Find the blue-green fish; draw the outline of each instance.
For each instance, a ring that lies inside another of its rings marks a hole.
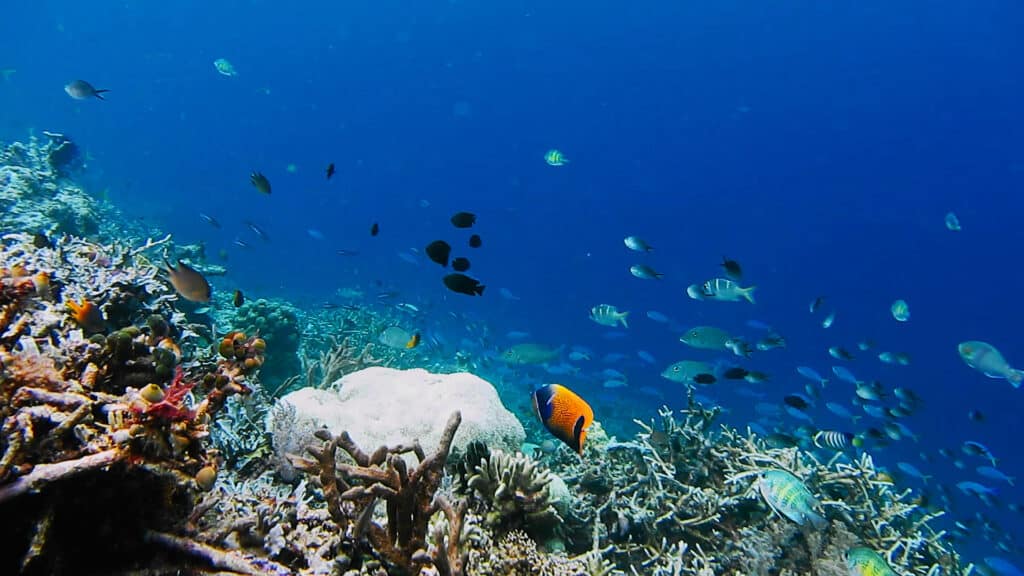
[[[501,357],[505,362],[518,365],[535,364],[542,364],[554,361],[558,359],[563,349],[562,347],[555,349],[535,343],[521,343],[513,346],[503,352]]]
[[[551,149],[544,156],[546,163],[551,166],[562,166],[570,161],[557,149]]]
[[[997,349],[993,346],[983,341],[967,341],[959,344],[958,350],[961,357],[969,367],[979,371],[991,378],[1005,378],[1015,387],[1020,387],[1024,378],[1024,371],[1012,368]]]
[[[694,348],[723,351],[729,350],[727,343],[733,338],[726,332],[718,328],[710,326],[698,326],[689,330],[679,338],[680,341]]]
[[[794,475],[784,470],[774,469],[763,473],[758,480],[758,489],[768,505],[777,513],[793,521],[802,526],[809,522],[816,529],[824,529],[827,525],[827,520],[813,509],[820,506],[819,502],[803,483]]]
[[[909,307],[906,301],[902,299],[894,301],[891,307],[891,312],[894,319],[900,322],[907,322],[910,318],[910,314]]]
[[[848,572],[850,576],[897,576],[896,572],[891,569],[883,557],[873,550],[863,547],[857,547],[847,550],[846,557]]]

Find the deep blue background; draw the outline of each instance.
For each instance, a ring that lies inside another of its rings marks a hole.
[[[497,334],[520,328],[551,344],[587,344],[602,352],[648,350],[660,360],[657,367],[627,366],[632,385],[655,384],[676,404],[679,391],[657,376],[664,365],[685,358],[708,358],[677,343],[677,335],[643,317],[648,308],[662,311],[685,325],[709,323],[739,332],[751,317],[774,324],[790,341],[787,351],[768,352],[750,363],[775,375],[764,388],[773,401],[804,386],[792,368],[803,363],[828,373],[827,346],[872,338],[884,348],[914,355],[910,368],[885,367],[868,354],[848,365],[860,377],[914,388],[927,405],[906,423],[922,436],[919,444],[904,441],[878,456],[883,464],[907,460],[948,482],[974,477],[944,461],[923,464],[917,454],[975,439],[989,444],[1011,476],[1024,474],[1019,453],[1021,392],[969,370],[957,356],[956,343],[976,338],[994,343],[1013,364],[1024,365],[1024,345],[1019,338],[1024,154],[1023,4],[1013,1],[938,1],[899,3],[867,0],[855,2],[501,2],[308,2],[297,8],[270,2],[89,3],[44,1],[5,6],[0,26],[0,66],[18,69],[0,88],[0,140],[14,140],[44,129],[70,133],[92,156],[87,180],[134,217],[141,217],[187,241],[205,240],[211,253],[227,247],[231,274],[220,286],[312,303],[330,299],[337,288],[381,281],[413,302],[486,320]],[[451,229],[447,218],[456,210],[474,210],[486,246],[472,254],[474,272],[490,286],[484,298],[471,299],[447,293],[433,264],[410,265],[396,255],[442,236],[461,246],[468,234]],[[757,290],[758,305],[701,303],[685,298],[685,286],[716,276],[722,254],[739,259]],[[628,339],[610,342],[586,316],[590,306],[605,302],[633,311]],[[61,87],[77,77],[111,90],[107,102],[70,100]],[[835,327],[824,333],[805,307],[820,294],[839,312]],[[727,384],[714,390],[738,424],[752,418],[751,401],[731,395]],[[657,248],[651,255],[630,254],[621,243],[627,234],[639,234]],[[662,282],[636,280],[626,270],[641,261],[667,274]],[[275,186],[271,197],[259,195],[247,184],[250,170],[262,170]],[[909,301],[913,318],[905,325],[891,320],[888,307],[896,297]],[[555,169],[542,161],[547,149],[561,149],[572,163]],[[241,225],[249,218],[267,230],[273,241],[264,245]],[[212,61],[226,57],[239,71],[234,79],[216,74]],[[961,234],[946,231],[942,216],[953,209],[964,223]],[[1011,537],[1020,532],[1020,519],[995,512]],[[215,231],[197,219],[202,210],[226,225]],[[970,407],[987,413],[984,425],[967,421]],[[518,303],[501,300],[499,286],[522,296]],[[1020,501],[1019,491],[1003,486],[1003,502]],[[328,183],[321,171],[332,160],[339,173]],[[246,252],[230,245],[236,236],[254,245]],[[844,401],[851,391],[838,385],[828,393]],[[361,251],[356,258],[338,257],[338,248]],[[366,233],[374,220],[382,226],[379,238]],[[324,242],[307,236],[309,227],[323,231]],[[618,393],[639,403],[633,387]]]

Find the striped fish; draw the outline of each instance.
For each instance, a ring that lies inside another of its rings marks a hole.
[[[830,448],[836,450],[844,450],[853,439],[854,435],[848,432],[844,432],[829,430],[820,430],[812,438],[814,445],[819,448]]]
[[[726,302],[734,302],[744,299],[753,304],[754,300],[753,294],[756,288],[755,286],[744,288],[731,280],[723,278],[715,278],[705,282],[702,287],[702,295],[707,299]]]
[[[772,469],[764,472],[758,480],[758,487],[762,496],[772,510],[802,526],[809,522],[816,529],[820,530],[827,526],[827,520],[814,510],[820,505],[818,501],[806,486],[795,476],[787,471],[779,469]]]

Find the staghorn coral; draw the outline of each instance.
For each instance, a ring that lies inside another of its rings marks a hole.
[[[553,464],[579,493],[594,517],[593,548],[613,546],[608,555],[620,568],[629,567],[635,574],[790,573],[842,573],[842,552],[856,541],[880,551],[897,573],[966,574],[957,554],[944,541],[931,522],[941,513],[928,513],[912,505],[910,490],[898,492],[875,468],[868,454],[849,462],[835,456],[829,463],[817,460],[813,454],[796,448],[774,448],[753,434],[743,435],[730,427],[713,428],[714,411],[692,404],[679,421],[669,409],[660,410],[660,422],[636,422],[643,429],[632,442],[607,441],[602,462],[606,481],[598,487],[590,480],[592,469],[586,449],[583,460],[554,455]],[[779,467],[795,473],[822,501],[830,525],[822,531],[807,530],[770,512],[755,488],[761,471]]]
[[[352,441],[346,431],[334,438],[327,430],[321,430],[317,436],[324,442],[321,446],[308,448],[316,461],[295,458],[296,467],[319,478],[330,515],[349,541],[348,547],[355,552],[347,560],[357,566],[363,563],[360,541],[365,537],[393,574],[414,574],[425,564],[430,563],[445,576],[458,576],[462,574],[462,564],[458,552],[464,506],[452,507],[446,499],[437,497],[450,447],[461,418],[460,412],[454,412],[449,419],[436,452],[427,456],[416,440],[412,444],[392,447],[381,446],[371,454],[366,454]],[[427,549],[429,519],[438,511],[444,511],[452,530],[445,546],[437,546],[432,554]],[[384,501],[387,512],[387,524],[383,527],[372,520],[373,510],[378,500]],[[401,455],[408,452],[414,453],[420,463],[410,471]],[[340,448],[355,464],[337,463],[336,453]]]
[[[501,534],[514,529],[522,529],[535,538],[552,535],[563,521],[554,506],[549,487],[554,477],[550,471],[523,454],[508,454],[500,450],[493,450],[478,463],[467,482],[482,503],[485,511],[485,524]]]

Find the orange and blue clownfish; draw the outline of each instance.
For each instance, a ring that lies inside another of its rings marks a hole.
[[[581,454],[587,431],[593,420],[594,415],[591,407],[578,395],[560,384],[549,384],[539,388],[533,392],[533,405],[544,426],[556,437],[561,440],[579,454]]]

